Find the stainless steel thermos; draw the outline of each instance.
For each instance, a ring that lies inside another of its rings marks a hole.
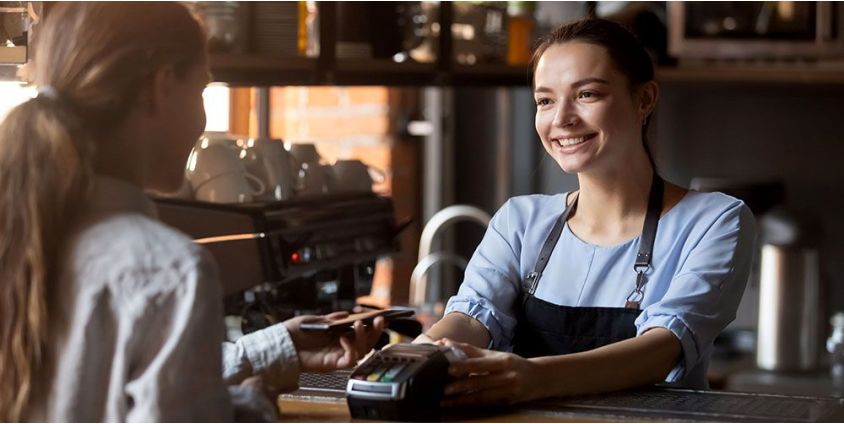
[[[774,371],[809,371],[817,369],[824,335],[822,333],[825,301],[822,297],[817,244],[813,237],[817,234],[792,215],[781,209],[775,209],[762,218],[761,233],[763,240],[760,262],[760,290],[758,332],[756,361],[759,368]]]

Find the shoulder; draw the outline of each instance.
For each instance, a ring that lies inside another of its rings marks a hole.
[[[720,192],[705,192],[689,191],[679,203],[665,215],[666,220],[680,226],[688,227],[694,232],[701,234],[713,232],[739,231],[755,233],[755,222],[751,211],[742,200]]]
[[[706,218],[713,219],[726,215],[739,215],[750,210],[742,200],[726,194],[718,192],[699,192],[690,190],[675,207],[678,215],[700,219]]]
[[[142,214],[125,213],[113,215],[85,226],[69,239],[67,263],[70,272],[77,277],[77,284],[100,285],[115,294],[130,296],[144,293],[151,295],[188,289],[205,275],[216,272],[213,263],[200,247],[182,233]]]

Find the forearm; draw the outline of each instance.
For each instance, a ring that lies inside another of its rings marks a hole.
[[[543,384],[547,391],[542,397],[565,396],[605,392],[658,383],[664,380],[680,359],[681,351],[680,343],[670,331],[662,328],[654,328],[637,337],[588,351],[566,355],[541,357],[530,360],[540,366],[548,384]]]
[[[467,315],[457,312],[452,312],[439,321],[429,330],[424,335],[434,341],[445,338],[473,345],[478,347],[485,348],[489,345],[490,337],[488,330],[477,320]]]

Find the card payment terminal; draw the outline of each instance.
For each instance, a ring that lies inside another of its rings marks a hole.
[[[404,343],[390,346],[376,353],[357,367],[352,374],[347,384],[347,400],[351,416],[357,418],[383,420],[416,421],[431,421],[437,418],[444,388],[451,380],[447,370],[450,362],[465,358],[465,354],[461,350],[430,344],[416,344]]]

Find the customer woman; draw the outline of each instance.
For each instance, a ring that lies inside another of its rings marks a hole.
[[[720,193],[691,192],[661,179],[654,167],[644,138],[659,94],[650,58],[632,34],[608,20],[588,19],[560,27],[540,43],[533,59],[536,130],[546,151],[565,172],[578,174],[579,191],[554,195],[532,195],[512,198],[497,212],[469,264],[460,291],[447,303],[446,316],[419,341],[441,340],[462,347],[471,359],[451,366],[457,380],[447,388],[448,404],[517,402],[545,397],[610,391],[664,381],[692,388],[703,388],[714,337],[733,319],[748,277],[755,234],[753,216],[741,201]]]
[[[354,334],[339,339],[302,333],[299,323],[319,317],[300,317],[249,335],[223,347],[222,293],[211,259],[186,236],[156,221],[153,204],[143,194],[142,187],[166,192],[180,187],[187,155],[206,124],[201,93],[209,80],[204,33],[188,11],[178,3],[84,3],[56,4],[38,29],[31,77],[39,88],[38,96],[11,111],[0,127],[0,341],[0,421],[231,421],[235,415],[226,386],[259,375],[265,386],[282,390],[296,387],[299,370],[325,370],[350,366],[373,345],[383,326],[382,320],[366,331],[358,321]],[[247,404],[262,398],[240,385],[233,393]]]

